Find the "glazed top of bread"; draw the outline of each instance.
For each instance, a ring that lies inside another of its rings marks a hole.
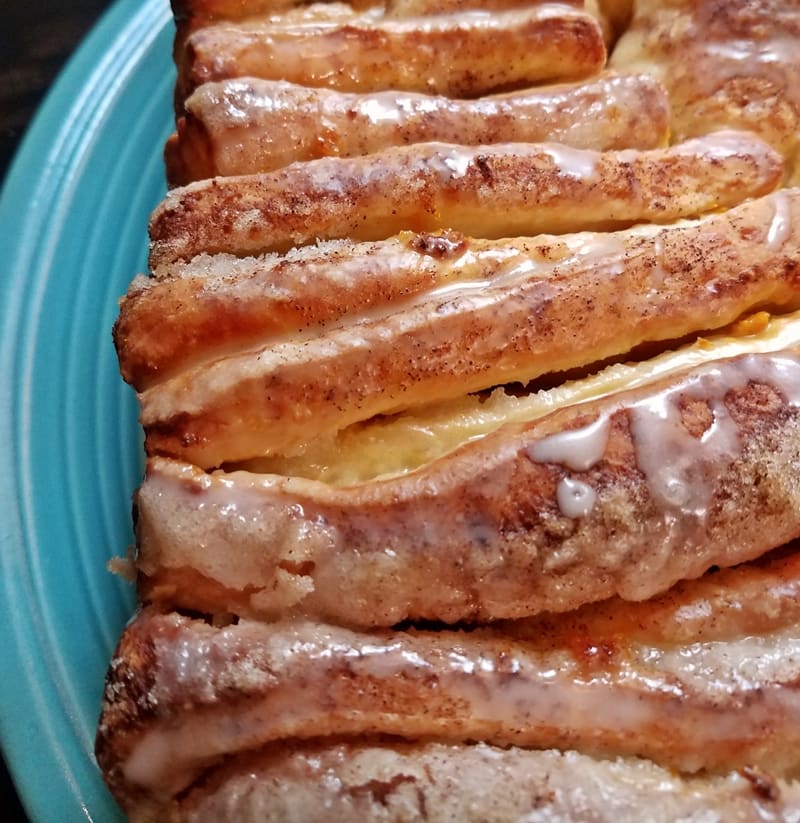
[[[661,83],[648,75],[606,73],[580,82],[536,87],[472,100],[396,91],[351,94],[271,80],[244,77],[202,84],[185,102],[185,113],[178,121],[177,133],[167,144],[165,156],[169,183],[180,186],[203,178],[264,172],[324,156],[357,156],[412,143],[439,141],[473,145],[496,143],[550,141],[587,149],[655,148],[667,142],[670,115],[668,99]],[[292,140],[275,140],[275,134],[291,134]]]
[[[452,237],[408,237],[373,246],[324,248],[284,259],[230,264],[228,279],[214,276],[215,261],[185,268],[186,276],[137,289],[124,307],[117,333],[123,367],[143,376],[142,415],[148,452],[188,459],[205,468],[266,454],[294,454],[315,437],[385,413],[589,364],[627,353],[642,343],[679,339],[686,334],[728,324],[756,306],[797,307],[797,239],[793,215],[800,207],[796,190],[778,193],[689,226],[613,234],[539,238],[483,243]],[[147,332],[166,312],[174,318],[174,331]]]
[[[664,82],[671,98],[673,139],[678,141],[722,128],[746,128],[760,135],[785,155],[790,182],[797,180],[800,173],[798,151],[800,127],[800,6],[793,0],[764,0],[742,3],[725,0],[637,0],[631,24],[617,44],[610,61],[611,67],[628,71],[646,71]]]
[[[728,566],[752,558],[800,533],[798,492],[793,479],[798,460],[800,369],[796,347],[715,361],[585,403],[561,408],[527,423],[511,423],[407,475],[338,488],[300,478],[221,472],[210,475],[186,463],[154,459],[137,498],[140,583],[143,596],[166,606],[276,618],[290,613],[348,624],[390,626],[409,618],[449,622],[493,620],[568,609],[617,594],[629,599],[646,599],[682,578],[698,576],[712,565]],[[759,511],[758,519],[741,515],[750,508]]]
[[[267,624],[245,621],[221,628],[175,614],[142,613],[126,630],[106,691],[99,754],[122,793],[172,794],[185,788],[203,769],[231,752],[253,749],[274,740],[389,733],[405,739],[436,740],[480,739],[501,744],[570,748],[596,755],[642,754],[685,771],[724,771],[746,762],[781,775],[796,769],[800,742],[800,707],[790,685],[800,674],[796,628],[800,561],[795,553],[754,568],[744,567],[683,585],[663,598],[634,606],[617,600],[569,615],[468,631],[357,631],[304,621]],[[763,734],[764,725],[782,728],[781,734]]]

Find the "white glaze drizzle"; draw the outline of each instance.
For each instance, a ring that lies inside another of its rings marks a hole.
[[[638,467],[645,477],[654,500],[663,508],[667,537],[664,548],[670,550],[677,542],[693,543],[693,530],[702,531],[716,486],[715,480],[736,458],[742,449],[736,424],[731,419],[724,400],[729,391],[745,388],[750,382],[764,383],[782,393],[787,403],[793,406],[800,404],[800,362],[790,355],[748,355],[737,360],[715,365],[696,371],[678,384],[639,401],[630,408],[630,422]],[[683,399],[707,402],[712,422],[698,439],[683,426],[681,403]]]
[[[630,422],[638,467],[645,477],[652,497],[663,509],[668,538],[665,545],[670,548],[676,541],[689,539],[688,530],[703,526],[715,487],[712,480],[737,457],[741,449],[737,426],[731,418],[724,400],[728,392],[756,381],[777,389],[791,406],[800,405],[800,363],[793,356],[777,354],[768,356],[751,354],[737,360],[706,367],[696,371],[679,383],[637,402],[630,407]],[[535,462],[561,464],[576,471],[587,471],[601,459],[606,449],[612,410],[608,410],[587,426],[549,436],[528,446],[525,453]],[[593,510],[597,497],[596,491],[583,481],[564,476],[557,488],[556,496],[560,511],[567,517],[585,517]],[[705,401],[711,413],[711,423],[698,439],[683,426],[680,402],[682,398]]]
[[[761,35],[750,39],[737,39],[709,42],[704,42],[700,39],[695,45],[697,62],[712,62],[711,70],[697,73],[698,92],[711,95],[736,77],[762,77],[779,87],[789,101],[795,102],[799,99],[796,84],[792,81],[798,65],[798,48],[796,38],[786,34],[779,16],[768,22],[764,20],[750,25],[761,30]]]
[[[712,157],[719,160],[739,156],[748,156],[759,157],[760,155],[754,145],[754,136],[747,132],[725,129],[697,138],[690,139],[671,147],[670,151],[676,156],[695,156]],[[632,158],[636,157],[637,151],[628,149],[621,153]]]
[[[583,427],[550,435],[534,443],[527,448],[527,454],[534,462],[545,463],[558,463],[576,471],[586,471],[594,466],[603,456],[608,440],[610,421],[609,415],[602,415],[598,419]]]
[[[774,210],[774,215],[768,230],[767,239],[767,247],[770,251],[775,252],[780,251],[790,236],[792,231],[791,210],[789,199],[785,192],[778,192],[772,198]]]
[[[562,646],[545,653],[523,642],[509,645],[507,640],[451,637],[443,649],[440,638],[371,635],[303,623],[266,632],[250,623],[215,634],[185,629],[157,638],[155,678],[149,697],[168,710],[192,688],[201,687],[209,703],[229,688],[257,698],[251,705],[224,703],[209,716],[187,711],[179,722],[155,722],[135,741],[122,769],[127,781],[145,787],[179,790],[205,754],[222,754],[270,737],[273,716],[278,708],[304,728],[326,711],[327,679],[343,659],[355,677],[388,681],[400,675],[413,680],[434,673],[443,693],[465,703],[465,717],[490,721],[508,729],[527,729],[550,720],[582,734],[590,727],[637,733],[669,709],[663,697],[688,698],[694,706],[722,704],[716,721],[703,724],[695,754],[687,754],[682,766],[693,770],[704,766],[703,744],[737,737],[744,727],[735,701],[750,694],[776,717],[796,718],[800,712],[800,696],[795,689],[777,688],[775,684],[797,678],[798,640],[794,627],[785,627],[771,634],[728,641],[698,642],[673,648],[632,643],[625,658],[613,666],[583,669],[572,652]],[[188,682],[174,680],[185,654],[196,667],[197,677]],[[298,701],[292,685],[307,677],[308,699]],[[675,715],[682,736],[691,731],[679,713]],[[770,690],[769,702],[764,705],[761,691]]]
[[[665,232],[659,232],[654,239],[654,263],[651,272],[651,279],[653,287],[656,292],[663,287],[668,275],[664,265],[664,242]]]
[[[474,147],[461,147],[444,143],[429,143],[427,156],[411,159],[411,166],[414,170],[421,169],[427,169],[438,174],[443,184],[447,185],[453,181],[464,177],[476,164],[476,158],[479,153]],[[508,148],[504,146],[500,148],[500,153],[508,153]],[[492,147],[491,150],[493,154],[498,147]]]
[[[465,176],[474,161],[474,155],[470,152],[464,152],[454,151],[444,158],[444,163],[447,168],[451,170],[453,177],[458,178]]]
[[[718,463],[732,461],[738,453],[740,446],[736,426],[731,421],[723,400],[729,388],[721,369],[714,368],[691,383],[691,388],[683,384],[641,401],[631,409],[631,429],[637,448],[636,453],[638,465],[647,479],[651,495],[665,508],[677,508],[693,517],[704,517],[713,488],[705,474],[705,462]],[[713,415],[713,422],[698,440],[683,427],[679,399],[687,396],[708,401]]]
[[[534,147],[517,143],[501,143],[483,147],[460,147],[453,144],[432,142],[428,144],[431,150],[427,157],[414,162],[417,167],[427,167],[438,172],[446,183],[452,180],[464,177],[472,167],[477,167],[479,157],[485,154],[493,158],[505,156],[525,155],[532,158],[545,157],[550,159],[560,174],[584,180],[588,180],[595,176],[600,153],[593,150],[577,149],[556,143],[544,143]]]
[[[625,256],[628,249],[628,240],[635,234],[631,229],[626,232],[583,232],[558,238],[569,251],[575,261],[591,260],[599,263],[607,261],[608,264],[619,265],[620,271],[624,268]],[[646,236],[646,232],[642,232],[640,236]]]
[[[371,125],[386,124],[399,125],[407,119],[409,114],[414,112],[411,105],[412,99],[406,98],[397,101],[391,93],[378,93],[362,98],[354,97],[352,112],[356,112],[366,119]],[[428,104],[429,110],[434,110],[434,104]],[[421,102],[418,108],[422,108]]]
[[[556,496],[559,509],[564,516],[572,518],[586,517],[593,510],[597,497],[596,491],[585,482],[565,476],[558,485]]]
[[[771,386],[780,391],[789,405],[794,406],[800,405],[800,364],[797,357],[787,352],[778,352],[768,356],[751,354],[743,358],[739,363],[740,367],[748,381],[761,382]]]
[[[599,154],[595,151],[574,148],[564,145],[549,143],[544,148],[544,153],[550,157],[558,168],[560,172],[568,176],[584,180],[590,179],[595,176]]]

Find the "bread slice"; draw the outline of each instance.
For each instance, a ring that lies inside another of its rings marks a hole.
[[[132,809],[131,821],[170,823],[218,823],[224,819],[242,823],[327,823],[332,820],[368,820],[377,823],[407,823],[421,819],[432,823],[545,823],[551,821],[591,821],[595,823],[641,823],[644,815],[649,823],[673,823],[677,820],[794,820],[800,812],[800,786],[750,765],[723,775],[685,776],[642,759],[598,759],[572,751],[536,751],[485,745],[392,742],[285,744],[268,747],[257,754],[237,757],[211,772],[187,793],[165,805],[141,803]]]
[[[668,89],[672,105],[672,138],[678,141],[724,128],[747,129],[761,136],[787,158],[787,176],[792,184],[800,183],[800,8],[795,0],[773,0],[758,2],[720,2],[716,0],[637,0],[630,26],[618,42],[609,63],[618,70],[647,72],[661,80]]]
[[[281,81],[246,78],[204,83],[185,102],[185,112],[166,148],[167,177],[172,185],[184,185],[198,179],[273,171],[297,161],[307,161],[323,156],[360,156],[394,146],[437,141],[475,145],[510,142],[554,141],[578,148],[609,150],[627,148],[650,149],[666,144],[670,114],[666,95],[659,82],[646,75],[605,74],[577,83],[544,86],[471,100],[397,91],[350,94],[322,88],[311,88]],[[291,135],[291,139],[275,140],[275,134]]]
[[[97,753],[123,803],[142,795],[167,800],[188,787],[224,757],[253,750],[274,741],[390,735],[412,741],[469,742],[571,750],[598,757],[639,755],[686,773],[705,772],[722,774],[746,764],[779,777],[790,775],[800,763],[800,643],[796,629],[800,611],[800,554],[791,549],[757,565],[739,567],[681,586],[653,601],[632,605],[616,599],[575,613],[470,630],[359,631],[304,621],[267,624],[244,621],[221,627],[174,614],[143,613],[126,629],[108,681]]]
[[[291,22],[251,19],[238,23],[228,22],[204,26],[189,33],[179,54],[177,87],[178,97],[185,99],[201,83],[239,76],[281,79],[305,85],[329,87],[344,91],[375,91],[391,89],[468,97],[532,85],[591,76],[603,68],[606,58],[603,32],[596,18],[580,9],[556,2],[488,13],[471,9],[456,14],[414,18],[391,18],[369,14],[353,16],[345,22],[334,21],[296,24]]]
[[[337,488],[315,480],[240,472],[208,474],[186,463],[154,458],[137,499],[141,595],[161,605],[269,617],[298,614],[346,624],[389,626],[406,619],[434,619],[450,623],[525,616],[545,610],[563,611],[617,594],[635,600],[650,597],[682,578],[699,576],[712,565],[730,565],[752,558],[800,534],[800,491],[793,479],[800,461],[798,399],[800,356],[794,323],[795,342],[786,349],[773,337],[762,353],[714,359],[712,347],[704,364],[685,370],[678,354],[673,371],[662,364],[660,378],[521,423],[509,423],[410,473]],[[742,511],[759,511],[758,518],[742,518]],[[742,348],[757,348],[751,339]]]
[[[148,454],[178,457],[206,468],[267,454],[295,454],[310,440],[371,417],[587,365],[625,354],[644,343],[669,340],[732,322],[742,314],[762,306],[797,308],[800,192],[781,192],[699,223],[657,231],[635,229],[627,233],[517,239],[490,243],[454,237],[404,236],[379,245],[324,248],[280,260],[255,261],[236,266],[221,262],[226,272],[218,278],[205,260],[183,269],[183,277],[150,285],[139,282],[124,305],[116,334],[123,374],[142,377],[140,400]],[[164,316],[173,318],[169,328],[160,329]]]
[[[783,171],[783,159],[754,136],[744,133],[722,132],[666,149],[648,151],[594,152],[568,148],[557,144],[506,144],[478,147],[430,143],[392,149],[358,158],[323,158],[270,173],[202,181],[172,191],[155,210],[150,221],[150,265],[154,272],[178,260],[188,260],[201,253],[229,252],[241,256],[268,251],[283,251],[321,239],[377,240],[410,229],[421,231],[449,229],[484,238],[620,228],[639,222],[665,223],[740,204],[745,198],[766,195],[779,184]]]

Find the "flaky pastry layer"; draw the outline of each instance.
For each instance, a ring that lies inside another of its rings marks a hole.
[[[359,158],[327,158],[296,164],[275,172],[202,181],[171,191],[155,210],[150,221],[150,265],[153,272],[180,259],[187,260],[201,253],[228,252],[242,256],[265,251],[283,251],[321,239],[376,240],[410,229],[419,231],[449,229],[484,238],[620,228],[638,222],[664,223],[738,205],[744,198],[765,195],[779,184],[783,171],[782,159],[763,142],[747,133],[721,132],[666,149],[642,151],[597,152],[568,148],[558,144],[504,144],[476,147],[429,143],[397,148]]]
[[[694,224],[666,229],[486,242],[449,237],[404,236],[378,245],[316,249],[277,261],[270,259],[228,267],[239,276],[208,274],[209,260],[184,268],[176,279],[137,284],[124,306],[115,332],[124,374],[142,377],[140,399],[148,453],[177,457],[207,468],[266,454],[295,454],[306,441],[371,417],[577,367],[627,353],[645,342],[669,340],[732,322],[743,313],[761,305],[797,308],[800,193],[791,189]],[[164,316],[172,318],[170,326],[160,330]]]
[[[209,612],[225,611],[271,618],[296,614],[355,625],[391,625],[406,619],[435,619],[450,623],[518,617],[544,611],[563,611],[616,594],[635,600],[650,597],[681,579],[699,576],[711,565],[728,566],[756,556],[800,534],[800,491],[793,479],[800,464],[800,361],[795,349],[716,360],[630,391],[563,408],[528,423],[509,424],[405,476],[338,488],[305,479],[241,472],[208,474],[184,462],[152,459],[137,498],[140,595],[166,608],[183,607]],[[742,511],[759,511],[759,518],[742,518]]]
[[[394,146],[433,141],[475,145],[495,143],[553,141],[580,148],[603,150],[628,148],[651,149],[666,143],[670,113],[666,95],[659,82],[646,75],[604,75],[578,83],[548,86],[473,100],[390,91],[367,94],[348,94],[272,80],[244,78],[202,84],[185,102],[186,110],[166,148],[167,177],[174,186],[205,178],[260,173],[324,156],[360,156]]]
[[[573,614],[471,630],[361,632],[305,621],[267,624],[244,621],[220,629],[179,615],[143,612],[125,631],[108,680],[97,752],[122,800],[145,794],[164,800],[188,787],[202,771],[228,755],[245,752],[276,740],[389,734],[410,740],[471,741],[529,747],[571,749],[597,756],[640,755],[685,772],[726,772],[745,763],[784,777],[800,763],[800,643],[797,633],[800,556],[794,551],[753,567],[744,566],[679,587],[662,598],[634,605],[614,600]]]

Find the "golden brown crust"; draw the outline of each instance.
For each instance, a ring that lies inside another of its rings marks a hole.
[[[555,141],[579,148],[602,150],[629,148],[651,149],[666,144],[670,114],[666,95],[658,81],[645,75],[605,75],[583,82],[538,88],[474,100],[462,100],[392,91],[367,94],[345,94],[325,89],[312,89],[283,82],[245,78],[201,85],[186,101],[186,114],[178,120],[178,130],[166,146],[167,177],[173,186],[218,175],[227,176],[272,171],[295,162],[327,156],[351,157],[377,152],[385,148],[429,141],[440,141],[472,145],[512,142]],[[292,139],[276,141],[275,134],[290,134]]]
[[[374,91],[392,89],[459,96],[474,96],[550,81],[578,79],[596,74],[605,64],[606,54],[601,28],[595,18],[578,9],[554,3],[486,15],[473,11],[435,17],[391,19],[369,15],[353,17],[349,22],[299,26],[269,22],[223,23],[201,27],[188,35],[178,57],[177,96],[183,100],[202,83],[233,77],[260,77],[348,91]]]
[[[797,307],[800,239],[800,192],[782,192],[688,227],[667,230],[481,243],[445,241],[445,258],[412,235],[409,254],[403,255],[403,240],[355,249],[352,259],[332,257],[330,272],[320,279],[326,264],[304,270],[302,253],[291,267],[285,260],[276,284],[283,286],[274,298],[271,278],[243,278],[220,288],[218,279],[210,281],[208,292],[186,280],[159,282],[125,305],[117,339],[127,373],[145,370],[152,385],[140,394],[147,453],[179,457],[206,468],[266,454],[294,453],[308,439],[387,412],[456,397],[508,382],[524,381],[625,354],[644,342],[673,340],[708,327],[726,325],[755,306]],[[185,333],[201,362],[157,383],[158,375],[175,373]],[[776,214],[785,214],[787,222],[779,243],[768,242]],[[171,316],[174,331],[151,336],[146,330],[159,324],[161,315]],[[363,277],[375,273],[377,294],[358,275],[359,256],[364,250]],[[308,288],[303,272],[315,271],[316,285]],[[339,304],[330,306],[333,282]],[[138,322],[149,315],[153,320],[142,329]],[[305,305],[302,313],[291,308],[299,300]],[[249,293],[248,311],[241,299]]]
[[[589,820],[599,823],[639,823],[646,808],[648,823],[667,823],[693,819],[754,820],[767,814],[786,820],[800,812],[800,788],[760,770],[749,769],[719,777],[684,777],[643,760],[598,760],[573,752],[539,751],[471,745],[381,743],[287,745],[268,748],[256,755],[239,757],[209,775],[167,810],[160,809],[162,823],[217,823],[224,816],[242,823],[283,823],[287,820],[320,823],[332,820],[367,820],[377,823],[405,823],[412,820],[430,823],[503,823],[526,820]]]
[[[349,238],[355,240],[383,239],[404,230],[428,231],[447,228],[478,237],[500,237],[619,228],[639,222],[665,223],[736,205],[744,199],[769,193],[778,185],[783,171],[780,157],[759,140],[743,133],[723,132],[670,148],[648,151],[595,152],[572,149],[556,144],[506,144],[474,148],[431,143],[392,149],[362,158],[325,158],[266,174],[201,181],[171,192],[154,212],[150,222],[150,267],[156,272],[167,264],[202,253],[229,252],[240,255],[284,250],[320,239]]]
[[[759,134],[785,155],[789,174],[794,170],[793,182],[800,180],[798,161],[798,135],[800,131],[800,8],[794,0],[761,0],[757,2],[737,3],[726,0],[673,0],[665,5],[657,0],[645,0],[636,3],[636,11],[630,26],[615,48],[610,62],[614,68],[631,71],[647,71],[660,78],[668,89],[673,106],[672,128],[675,141],[722,128],[745,128]]]
[[[241,260],[227,255],[199,256],[184,266],[175,266],[163,279],[136,278],[121,304],[114,334],[123,377],[140,389],[178,372],[189,364],[256,345],[271,337],[280,337],[335,323],[349,314],[382,310],[454,280],[458,275],[480,279],[481,272],[452,264],[468,248],[477,251],[493,244],[471,241],[451,231],[433,235],[411,233],[379,243],[354,244],[347,241],[335,241],[307,248],[285,256],[269,255]]]
[[[189,786],[203,768],[225,755],[248,751],[276,740],[391,734],[405,739],[462,742],[478,739],[502,745],[570,749],[597,756],[640,755],[687,772],[724,772],[745,763],[783,777],[798,765],[800,644],[796,637],[798,565],[790,560],[777,568],[761,567],[759,578],[782,613],[766,632],[748,566],[733,570],[712,589],[714,601],[708,602],[706,581],[685,585],[665,610],[657,599],[652,605],[661,620],[654,639],[638,627],[638,638],[626,632],[628,604],[617,600],[560,623],[557,619],[462,631],[356,631],[308,622],[255,623],[244,621],[220,629],[176,615],[143,614],[126,631],[129,647],[147,649],[147,666],[111,679],[104,714],[104,745],[118,764],[116,790],[122,794],[140,791],[166,797]],[[686,618],[709,628],[712,639],[677,640]],[[724,639],[713,635],[718,618],[735,627]],[[140,695],[145,681],[149,703],[142,708]],[[637,607],[646,616],[649,603]]]
[[[196,180],[206,179],[217,174],[214,158],[214,149],[211,137],[204,123],[193,117],[187,121],[186,116],[178,116],[177,121],[177,131],[168,137],[164,150],[164,160],[167,173],[168,186],[184,185]]]
[[[777,355],[752,356],[722,361],[638,390],[557,411],[529,424],[509,425],[406,476],[339,489],[303,479],[237,473],[208,475],[189,465],[165,460],[152,460],[137,501],[141,596],[165,606],[276,617],[290,612],[355,625],[392,625],[405,619],[487,620],[566,610],[616,594],[629,599],[644,599],[682,579],[699,576],[712,564],[727,566],[752,558],[800,534],[800,498],[792,477],[800,461],[799,419],[790,386],[775,375],[784,367],[788,376],[798,369],[796,354]],[[574,430],[593,447],[596,461],[571,464],[569,444],[562,443],[563,455],[534,444],[564,441],[557,433]],[[689,416],[687,402],[702,402],[706,414]],[[585,507],[568,495],[574,489],[583,491]],[[716,431],[706,447],[699,436]]]
[[[176,65],[187,66],[189,59],[186,49],[187,40],[192,32],[215,23],[230,22],[240,25],[254,24],[261,27],[273,24],[293,24],[339,20],[343,22],[353,21],[361,11],[374,21],[383,17],[398,19],[418,17],[432,14],[439,15],[480,9],[484,11],[530,10],[533,6],[553,6],[552,0],[449,0],[388,0],[388,5],[370,0],[354,0],[348,3],[331,0],[312,2],[305,0],[175,0],[172,5],[176,24],[176,33],[173,52]],[[599,22],[608,43],[610,35],[608,22],[597,6],[595,0],[559,0],[558,5],[587,10]],[[180,83],[176,91],[176,113],[183,113],[184,96]]]
[[[294,0],[175,0],[178,130],[165,152],[173,181],[275,168],[316,155],[378,155],[189,186],[166,199],[151,221],[153,280],[138,279],[124,301],[114,334],[124,375],[140,389],[148,449],[210,466],[272,450],[287,453],[245,465],[282,474],[216,471],[156,456],[137,497],[138,585],[145,609],[125,631],[107,679],[96,753],[110,787],[135,821],[412,820],[609,819],[758,819],[800,815],[800,787],[783,779],[800,770],[800,554],[795,543],[760,557],[800,531],[800,332],[788,321],[746,345],[695,342],[704,364],[679,372],[685,352],[633,368],[511,402],[512,387],[461,398],[493,420],[423,460],[388,468],[356,450],[341,458],[366,465],[361,476],[332,485],[295,476],[323,440],[336,450],[342,425],[369,438],[388,423],[425,421],[431,399],[452,412],[463,393],[620,355],[642,343],[720,327],[750,309],[789,310],[800,305],[800,189],[741,204],[774,189],[784,172],[779,156],[750,136],[725,134],[664,152],[585,153],[557,145],[466,148],[426,145],[431,138],[478,144],[542,137],[521,131],[520,98],[493,120],[483,100],[445,100],[434,118],[431,96],[398,95],[390,117],[419,103],[424,119],[382,131],[357,106],[373,111],[386,99],[251,80],[202,85],[184,110],[184,95],[209,78],[255,74],[336,89],[412,89],[468,96],[520,86],[556,70],[577,77],[598,71],[609,39],[631,12],[630,0],[555,5],[517,0],[388,0],[382,4],[299,4]],[[614,61],[664,79],[674,103],[673,140],[731,125],[756,131],[792,164],[800,158],[800,11],[791,0],[743,3],[640,0]],[[640,121],[587,120],[625,105],[612,81],[600,76],[579,88],[525,92],[542,109],[570,93],[592,115],[539,122],[551,138],[583,147],[638,140]],[[236,126],[207,115],[221,100],[237,109],[259,89],[293,113]],[[727,209],[692,225],[496,242],[474,239],[591,229],[600,232]],[[263,130],[313,136],[285,153],[243,148]],[[643,84],[651,101],[661,137],[668,110],[656,79]],[[747,336],[769,317],[763,310],[734,333]],[[407,620],[445,621],[449,629],[408,628]],[[558,747],[562,752],[470,745],[480,738],[498,746]],[[627,374],[637,388],[611,394]],[[407,405],[416,412],[370,423]],[[492,621],[459,631],[458,621]]]
[[[157,661],[152,639],[137,631],[138,623],[134,618],[122,634],[107,671],[103,699],[103,708],[98,727],[95,743],[95,757],[109,786],[113,789],[124,784],[121,767],[120,753],[114,742],[114,738],[137,734],[141,724],[149,722],[155,717],[157,707],[152,698]],[[126,796],[126,805],[137,802],[142,793],[134,791]]]
[[[583,606],[571,612],[556,614],[546,613],[497,627],[515,637],[539,643],[544,647],[568,647],[583,655],[592,656],[591,648],[598,638],[625,638],[625,642],[655,643],[666,646],[689,645],[694,642],[725,642],[745,634],[763,636],[800,621],[800,544],[793,542],[743,566],[718,569],[698,579],[681,582],[650,600],[622,603],[616,598]],[[689,603],[702,604],[702,608],[692,609]]]
[[[210,26],[221,25],[266,27],[277,25],[294,27],[312,25],[346,24],[361,18],[374,19],[382,15],[383,7],[369,1],[341,2],[337,0],[321,0],[317,2],[304,2],[300,0],[253,0],[247,3],[234,0],[178,0],[175,17],[176,29],[173,47],[173,60],[179,71],[179,80],[176,84],[174,95],[176,117],[180,117],[183,112],[186,93],[180,81],[180,67],[189,65],[190,59],[187,44],[193,32]]]

